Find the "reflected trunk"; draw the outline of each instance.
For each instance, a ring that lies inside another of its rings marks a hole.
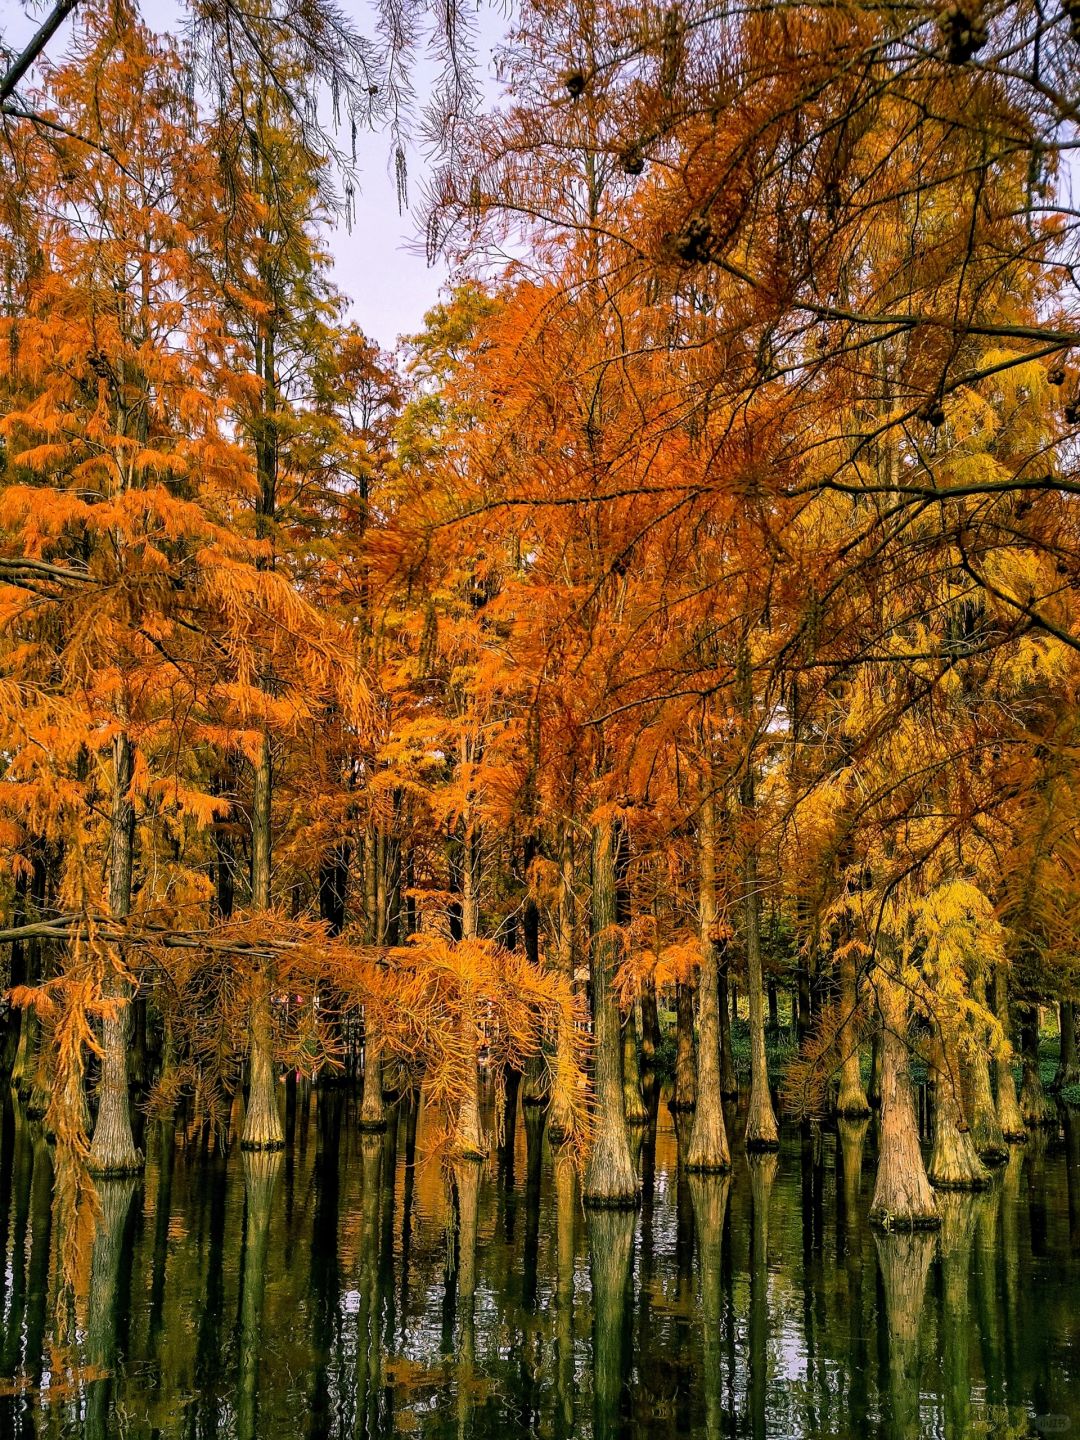
[[[254,1440],[257,1433],[258,1396],[264,1301],[274,1192],[283,1166],[283,1157],[274,1151],[243,1153],[245,1211],[239,1316],[236,1416],[238,1440]]]
[[[766,1433],[768,1376],[768,1224],[771,1193],[778,1166],[778,1158],[773,1152],[748,1156],[751,1195],[750,1250],[750,1306],[748,1326],[749,1378],[748,1382],[751,1429],[754,1440],[763,1440]]]
[[[86,1326],[85,1352],[88,1364],[97,1376],[87,1386],[85,1440],[104,1440],[109,1431],[109,1412],[112,1395],[113,1375],[118,1353],[118,1327],[127,1308],[126,1288],[131,1280],[127,1228],[137,1183],[131,1178],[101,1179],[97,1186],[99,1210],[93,1245]]]
[[[592,1209],[587,1216],[593,1303],[593,1389],[594,1417],[593,1434],[597,1440],[614,1440],[625,1430],[624,1399],[630,1364],[628,1332],[629,1293],[635,1222],[634,1216],[626,1211]]]
[[[705,1434],[708,1440],[718,1440],[724,1430],[723,1375],[723,1321],[726,1299],[723,1259],[723,1234],[731,1181],[728,1175],[692,1174],[689,1183],[698,1238],[703,1349],[702,1385],[704,1390]]]
[[[888,1390],[885,1407],[885,1433],[889,1440],[917,1440],[921,1433],[920,1406],[919,1334],[926,1287],[926,1279],[934,1250],[934,1239],[926,1233],[916,1232],[876,1234],[875,1239],[884,1292],[888,1354]]]

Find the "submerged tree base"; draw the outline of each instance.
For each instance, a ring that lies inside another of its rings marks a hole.
[[[875,1229],[890,1233],[908,1233],[938,1230],[941,1225],[941,1217],[935,1213],[914,1214],[910,1213],[892,1214],[886,1210],[879,1208],[870,1210],[869,1222]]]
[[[641,1201],[640,1193],[636,1188],[633,1194],[616,1194],[608,1195],[587,1193],[583,1194],[582,1201],[583,1206],[591,1210],[632,1211],[639,1208]]]

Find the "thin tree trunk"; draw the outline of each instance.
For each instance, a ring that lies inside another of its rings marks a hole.
[[[997,1116],[1005,1139],[1009,1144],[1024,1143],[1027,1138],[1027,1130],[1019,1104],[1012,1070],[1011,1057],[996,1060],[994,1065],[997,1090]],[[998,1019],[1007,1039],[1012,1043],[1012,1030],[1010,1016],[1008,976],[1003,965],[996,966],[994,981],[995,1008]]]
[[[1046,1093],[1041,1079],[1039,1059],[1039,1013],[1037,1004],[1030,1004],[1020,1008],[1021,1045],[1022,1049],[1022,1081],[1020,1099],[1021,1114],[1028,1127],[1040,1127],[1052,1125],[1056,1120],[1056,1112]]]
[[[839,1092],[837,1104],[837,1116],[848,1119],[866,1118],[870,1115],[870,1107],[862,1084],[857,1016],[858,997],[855,958],[849,947],[845,947],[839,960],[841,1026],[838,1041],[841,1059]]]
[[[276,1150],[284,1147],[284,1131],[278,1105],[274,1055],[272,1002],[273,972],[269,961],[256,961],[250,1002],[249,1091],[240,1145],[246,1150]],[[272,768],[269,735],[263,731],[259,753],[253,768],[251,843],[251,899],[253,912],[269,911],[271,901],[271,835]]]
[[[464,1091],[460,1102],[454,1141],[454,1154],[463,1159],[483,1159],[487,1153],[487,1145],[481,1122],[477,1028],[477,1013],[470,989],[463,998],[460,1026],[460,1038],[465,1062],[463,1078]],[[462,940],[476,939],[479,929],[479,847],[471,825],[467,825],[464,844],[462,907]]]
[[[592,855],[592,923],[591,978],[594,1031],[593,1062],[593,1084],[595,1108],[593,1145],[587,1163],[583,1198],[586,1204],[596,1206],[633,1207],[639,1202],[638,1188],[629,1148],[623,1096],[619,1014],[612,988],[617,946],[612,932],[615,920],[615,856],[611,821],[605,820],[594,825]]]
[[[751,1052],[751,1087],[745,1133],[745,1145],[749,1151],[774,1150],[779,1148],[779,1130],[770,1094],[765,1040],[763,978],[760,939],[760,896],[758,892],[756,841],[750,836],[744,864],[744,917]],[[742,801],[744,809],[752,823],[755,804],[753,773],[749,769],[742,786]]]
[[[632,1005],[622,1021],[622,1044],[624,1111],[627,1125],[638,1126],[648,1123],[648,1114],[643,1098],[634,1009]]]
[[[102,986],[102,995],[109,1008],[102,1021],[102,1052],[98,1112],[87,1163],[92,1173],[101,1176],[121,1176],[141,1171],[144,1159],[135,1145],[131,1127],[127,1056],[127,1007],[131,988],[117,958],[111,959]],[[113,741],[114,778],[110,828],[109,893],[111,917],[121,921],[129,916],[133,874],[135,815],[131,789],[133,777],[133,755],[128,735],[121,733]]]
[[[1076,1036],[1076,1019],[1074,1002],[1062,999],[1059,1005],[1060,1053],[1058,1066],[1050,1088],[1056,1092],[1080,1083],[1080,1066],[1077,1059]]]
[[[556,1035],[555,1071],[552,1088],[552,1100],[548,1123],[549,1139],[556,1144],[569,1139],[573,1131],[576,1076],[573,1051],[574,1037],[570,1026],[560,1021]],[[560,840],[560,886],[557,917],[557,966],[568,986],[574,986],[574,867],[573,850],[568,827],[563,826]]]
[[[724,1098],[736,1098],[738,1094],[738,1082],[734,1062],[731,1032],[731,1008],[729,1000],[729,957],[726,943],[717,959],[717,982],[721,1093]]]
[[[692,1110],[696,1104],[696,1066],[694,1032],[694,1004],[692,987],[686,983],[677,983],[676,988],[676,1050],[674,1094],[671,1105],[672,1111],[685,1112]]]
[[[697,1099],[686,1162],[689,1170],[697,1172],[720,1172],[730,1169],[731,1161],[722,1102],[718,981],[718,917],[716,887],[716,824],[712,769],[709,765],[706,772],[699,827],[699,919],[701,942],[701,964],[698,986],[698,1028],[696,1090]]]

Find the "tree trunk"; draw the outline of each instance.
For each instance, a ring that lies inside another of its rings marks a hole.
[[[471,987],[467,987],[463,1000],[460,1025],[460,1040],[465,1061],[463,1079],[464,1088],[459,1107],[453,1146],[455,1155],[463,1159],[484,1159],[487,1154],[487,1144],[481,1121],[478,1044],[478,1019]],[[467,825],[464,843],[462,906],[462,940],[476,939],[479,931],[479,847],[471,825]]]
[[[867,1098],[872,1110],[880,1109],[882,1089],[883,1035],[879,1015],[875,1015],[871,1041],[871,1070]]]
[[[726,945],[718,957],[717,972],[717,982],[721,1093],[724,1098],[736,1098],[738,1094],[738,1082],[734,1063],[731,1033],[731,1008],[729,1000],[729,959]]]
[[[1010,1057],[995,1061],[994,1067],[997,1089],[997,1115],[1005,1140],[1011,1144],[1024,1143],[1027,1138],[1027,1130],[1018,1100]],[[997,1017],[1007,1039],[1012,1043],[1008,978],[1004,966],[998,965],[995,971],[994,984],[995,1006]]]
[[[866,1118],[871,1114],[870,1106],[862,1084],[857,1014],[858,998],[855,958],[849,947],[845,947],[839,962],[841,1024],[838,1039],[840,1058],[840,1083],[836,1115],[846,1119]]]
[[[1020,1099],[1020,1107],[1024,1122],[1030,1127],[1050,1126],[1056,1122],[1056,1111],[1047,1096],[1041,1079],[1039,1059],[1039,1011],[1036,1003],[1020,1007],[1020,1018],[1022,1057],[1022,1081]]]
[[[670,1108],[677,1112],[685,1112],[693,1109],[696,1104],[696,1068],[694,1030],[694,1006],[692,989],[688,984],[680,983],[676,985],[676,1055],[674,1093]]]
[[[256,961],[252,978],[249,1026],[249,1092],[240,1145],[245,1150],[276,1150],[284,1147],[284,1131],[278,1105],[273,1040],[272,994],[273,974],[270,961]],[[251,909],[257,913],[269,910],[271,902],[271,821],[272,773],[269,735],[264,731],[261,739],[259,755],[253,766],[251,841]]]
[[[570,1139],[574,1128],[574,1107],[577,1097],[575,1093],[577,1083],[573,1052],[574,1037],[571,1025],[560,1022],[556,1034],[555,1070],[552,1088],[552,1100],[548,1122],[548,1135],[554,1145]],[[574,986],[574,864],[572,844],[568,828],[564,827],[561,835],[560,854],[560,886],[557,917],[557,965],[568,986]]]
[[[1080,1067],[1077,1060],[1075,1007],[1073,1001],[1061,1000],[1059,1008],[1060,1046],[1059,1064],[1050,1088],[1056,1092],[1080,1083]]]
[[[978,1156],[987,1165],[1003,1164],[1008,1158],[1009,1150],[996,1110],[991,1086],[989,1062],[981,1050],[962,1061],[962,1075],[964,1082],[965,1102],[970,1119],[971,1136]]]
[[[937,1030],[933,1039],[932,1061],[935,1078],[934,1142],[928,1174],[931,1184],[937,1188],[952,1190],[971,1190],[987,1188],[991,1178],[980,1160],[960,1104],[960,1074],[954,1046]]]
[[[98,1112],[88,1159],[90,1173],[101,1176],[123,1176],[141,1171],[144,1159],[135,1145],[131,1127],[127,1056],[127,1007],[131,989],[118,957],[112,957],[102,984],[102,998],[110,1006],[102,1021],[102,1049]],[[114,768],[109,861],[109,897],[111,916],[121,922],[129,916],[132,888],[135,821],[134,803],[131,791],[133,776],[133,754],[127,734],[118,734],[113,741]]]
[[[978,1045],[961,1062],[965,1106],[976,1151],[980,1159],[987,1165],[1003,1164],[1008,1158],[1009,1151],[996,1111],[991,1084],[989,1060],[982,1045]],[[985,982],[977,975],[972,986],[974,1000],[983,1007],[986,1003]]]
[[[612,931],[615,919],[615,878],[613,834],[610,820],[594,825],[592,856],[592,923],[591,978],[594,1031],[593,1062],[593,1085],[595,1106],[593,1143],[585,1173],[584,1202],[594,1206],[633,1207],[638,1203],[638,1186],[630,1155],[623,1096],[619,1014],[611,987],[617,950]]]
[[[760,942],[760,896],[758,892],[756,841],[750,836],[744,864],[744,916],[751,1053],[751,1086],[744,1143],[750,1152],[779,1149],[779,1130],[770,1094],[765,1041],[762,960]],[[742,801],[744,809],[752,821],[755,803],[753,772],[749,769],[742,785]]]
[[[640,1005],[641,1021],[641,1066],[644,1077],[651,1076],[655,1070],[655,1059],[660,1040],[660,1030],[656,991],[652,981],[647,981],[643,989]]]
[[[639,1061],[634,1009],[632,1005],[622,1022],[622,1048],[624,1111],[627,1125],[640,1126],[648,1122],[648,1113],[644,1103]]]
[[[940,1223],[932,1190],[927,1177],[919,1145],[918,1129],[909,1073],[907,998],[900,985],[879,968],[874,981],[882,1026],[882,1096],[879,1126],[877,1177],[870,1215],[871,1223],[885,1230],[936,1228]]]
[[[721,1172],[730,1169],[731,1161],[723,1110],[720,1059],[720,1025],[719,1020],[716,870],[716,826],[711,765],[707,770],[699,826],[699,920],[701,940],[701,965],[698,987],[698,1028],[696,1090],[697,1099],[687,1156],[687,1168],[696,1172]]]

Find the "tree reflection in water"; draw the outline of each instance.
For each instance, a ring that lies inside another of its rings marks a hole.
[[[54,1195],[54,1152],[42,1127],[9,1101],[0,1117],[0,1436],[105,1440],[276,1440],[280,1437],[508,1437],[529,1433],[556,1437],[829,1435],[834,1440],[1029,1433],[1035,1416],[1080,1417],[1080,1366],[1074,1353],[1080,1141],[1071,1111],[1012,1151],[985,1193],[939,1195],[940,1233],[875,1233],[868,1223],[873,1175],[872,1125],[860,1119],[784,1135],[782,1152],[747,1158],[736,1145],[730,1175],[688,1174],[679,1164],[690,1125],[645,1087],[648,1121],[632,1135],[643,1200],[639,1211],[583,1210],[576,1156],[551,1144],[543,1104],[525,1104],[490,1159],[449,1164],[431,1153],[423,1106],[410,1093],[388,1106],[385,1132],[361,1132],[358,1103],[347,1089],[296,1086],[291,1152],[264,1155],[215,1146],[197,1127],[147,1122],[145,1178],[98,1182],[96,1212],[85,1212],[80,1276],[64,1276],[59,1259],[72,1236]]]

